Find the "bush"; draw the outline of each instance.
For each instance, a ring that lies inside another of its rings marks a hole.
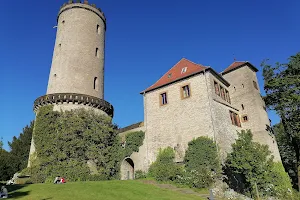
[[[200,167],[196,170],[192,170],[186,171],[185,169],[181,176],[180,174],[177,178],[176,181],[176,182],[183,185],[186,185],[192,188],[206,188],[208,187],[214,182],[215,178],[215,173],[212,171],[204,167]]]
[[[194,139],[188,143],[188,148],[186,152],[184,160],[185,168],[184,172],[182,176],[178,176],[177,182],[181,184],[187,185],[194,188],[204,188],[210,186],[214,181],[220,174],[221,165],[218,158],[217,145],[213,140],[207,137],[199,137],[196,139]]]
[[[173,161],[175,157],[175,153],[173,149],[170,147],[168,147],[164,149],[160,149],[159,153],[155,162],[150,165],[149,171],[149,175],[154,178],[158,181],[174,181],[178,176],[182,175],[182,168],[175,164]]]
[[[147,177],[147,173],[140,170],[136,170],[138,171],[135,171],[135,179],[142,179]]]

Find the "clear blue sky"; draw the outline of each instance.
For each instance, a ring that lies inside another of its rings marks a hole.
[[[147,1],[135,0],[123,1],[101,0],[90,0],[90,3],[94,3],[105,12],[107,19],[105,69],[105,99],[114,105],[115,111],[114,122],[123,127],[143,120],[143,100],[139,92],[151,85],[183,57],[204,65],[208,65],[220,72],[233,62],[234,55],[239,60],[248,60],[259,69],[262,59],[269,58],[273,61],[286,62],[288,57],[300,51],[300,17],[299,13],[300,1],[292,0],[278,1],[280,0],[248,1],[233,0],[229,1],[217,0],[204,1],[198,0],[177,0],[169,1],[155,0]],[[56,18],[59,8],[66,0],[47,1],[43,0],[15,0],[11,1],[3,0],[0,6],[0,67],[1,71],[0,88],[0,103],[1,107],[0,118],[0,135],[3,139],[6,149],[8,149],[7,141],[11,141],[13,136],[19,135],[23,127],[35,118],[32,109],[33,103],[36,98],[45,94],[51,63],[56,31],[53,27],[56,23]],[[280,119],[273,113],[269,114],[274,124]],[[261,91],[263,83],[260,71],[258,74]]]

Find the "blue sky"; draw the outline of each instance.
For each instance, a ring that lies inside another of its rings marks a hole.
[[[94,3],[104,11],[107,19],[105,70],[105,99],[114,105],[115,111],[114,122],[123,127],[143,120],[143,100],[139,92],[151,85],[183,57],[204,65],[208,65],[220,72],[233,62],[234,57],[238,60],[247,60],[260,69],[260,64],[263,59],[268,58],[273,62],[286,62],[288,57],[295,54],[299,51],[300,41],[299,11],[300,1],[292,0],[278,1],[280,0],[248,1],[233,0],[229,1],[218,0],[203,1],[199,0],[171,1],[152,0],[148,1],[133,0],[123,1],[101,0],[90,0],[89,3]],[[1,40],[0,49],[0,67],[1,71],[0,88],[1,95],[0,102],[1,107],[0,118],[0,138],[2,137],[6,149],[8,149],[7,141],[11,141],[13,136],[19,135],[24,127],[34,119],[34,114],[32,110],[33,103],[36,98],[45,94],[51,63],[56,31],[53,27],[56,23],[56,18],[59,8],[66,0],[47,1],[33,0],[29,1],[19,0],[2,1],[0,8],[0,36]],[[270,117],[273,123],[278,122],[278,118],[274,113],[270,113]],[[263,84],[261,70],[258,74],[261,91]]]

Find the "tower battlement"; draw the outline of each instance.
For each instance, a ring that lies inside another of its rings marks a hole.
[[[60,14],[65,11],[70,9],[77,8],[82,8],[90,11],[95,13],[96,14],[102,19],[105,24],[106,22],[106,18],[104,12],[99,8],[97,8],[96,4],[92,4],[87,1],[89,0],[69,0],[68,2],[63,4],[60,8],[59,13],[57,18],[57,22],[58,21]]]

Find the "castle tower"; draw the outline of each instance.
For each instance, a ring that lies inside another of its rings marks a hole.
[[[93,4],[89,4],[87,0],[82,3],[77,1],[70,0],[60,8],[57,19],[57,32],[48,84],[47,94],[36,99],[34,103],[34,110],[37,114],[39,107],[50,104],[54,105],[54,110],[61,111],[83,108],[86,109],[92,109],[98,113],[113,117],[113,106],[104,100],[104,54],[105,42],[106,20],[103,12]],[[32,140],[31,145],[30,156],[35,152],[34,141]]]
[[[265,103],[261,95],[256,74],[257,70],[251,63],[247,62],[234,62],[226,69],[222,72],[222,76],[231,84],[229,88],[230,96],[232,105],[238,109],[240,114],[241,122],[242,129],[251,129],[253,136],[253,140],[262,144],[268,145],[270,150],[274,156],[275,161],[281,161],[281,160],[277,144],[274,136],[270,128],[271,124],[266,110]]]

